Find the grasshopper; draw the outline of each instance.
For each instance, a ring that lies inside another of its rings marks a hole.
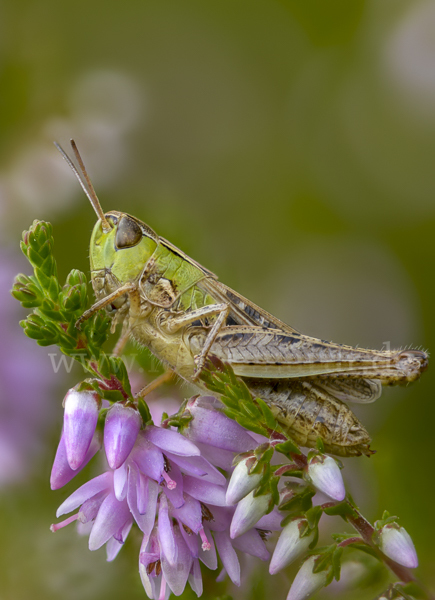
[[[298,444],[312,447],[320,436],[326,451],[344,457],[371,454],[369,434],[345,402],[368,403],[380,397],[383,385],[405,384],[418,379],[429,363],[427,354],[419,350],[382,351],[357,348],[317,339],[302,334],[219,281],[215,275],[165,239],[157,235],[148,225],[129,214],[117,211],[103,212],[75,143],[70,140],[81,174],[59,144],[55,144],[74,172],[99,217],[90,240],[90,258],[92,283],[97,302],[79,318],[77,325],[104,307],[113,315],[112,332],[117,323],[123,322],[123,339],[132,338],[147,348],[173,372],[187,381],[201,386],[199,376],[210,353],[231,364],[235,374],[243,379],[254,397],[261,397],[271,408],[276,418]]]

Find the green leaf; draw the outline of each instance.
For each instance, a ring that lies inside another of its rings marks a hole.
[[[359,514],[345,501],[343,501],[332,506],[324,509],[325,514],[332,516],[341,516],[346,521],[348,517],[357,518]]]
[[[314,529],[318,524],[321,517],[323,513],[323,511],[320,506],[314,506],[305,512],[305,515],[307,519],[310,529]]]
[[[290,458],[291,458],[292,453],[293,454],[301,455],[301,451],[290,439],[285,442],[278,444],[275,446],[275,450],[281,453]]]
[[[235,414],[238,414],[238,409],[239,407],[238,400],[234,400],[234,399],[227,396],[221,396],[221,400],[224,405],[229,409],[233,410]],[[233,418],[235,417],[230,417]]]
[[[337,548],[336,544],[332,544],[332,545],[320,550],[322,551],[315,560],[313,569],[313,573],[318,573],[325,570],[329,569],[331,567],[334,553]],[[316,553],[318,550],[316,548]]]
[[[235,420],[243,427],[249,430],[264,436],[267,437],[268,433],[266,429],[260,425],[249,419],[248,419],[242,415],[238,414]]]
[[[323,438],[317,437],[316,442],[316,446],[320,453],[325,453],[324,443],[322,439]]]
[[[306,512],[312,508],[312,498],[316,492],[308,488],[302,488],[300,492],[296,492],[291,498],[284,501],[279,505],[279,509],[283,511],[291,511],[291,516],[298,515]],[[287,521],[285,518],[285,525]],[[287,520],[291,520],[290,518]]]
[[[263,399],[256,397],[255,401],[260,408],[267,427],[272,430],[281,429],[278,424],[270,408]]]
[[[153,420],[148,406],[146,402],[145,402],[143,398],[139,398],[138,401],[138,409],[143,421],[145,425],[149,424],[153,424]]]
[[[108,400],[111,402],[115,403],[120,402],[125,400],[124,396],[120,390],[102,390],[101,393],[104,399]]]
[[[257,407],[255,405],[252,400],[252,398],[250,398],[249,402],[244,399],[240,399],[239,404],[241,411],[243,411],[246,415],[247,416],[254,419],[260,419],[261,415],[261,413]]]
[[[332,563],[334,578],[338,581],[340,580],[341,568],[341,557],[343,553],[343,548],[341,547],[337,547],[334,552],[332,556]]]
[[[374,548],[367,544],[362,540],[361,543],[354,543],[350,544],[345,548],[352,549],[353,549],[361,551],[369,555],[374,557],[382,562],[382,559],[378,551]]]

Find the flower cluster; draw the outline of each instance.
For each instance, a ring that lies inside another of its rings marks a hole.
[[[189,408],[194,416],[186,437],[171,429],[147,425],[141,429],[142,418],[134,407],[116,403],[108,409],[104,407],[98,394],[92,391],[70,390],[65,399],[64,427],[51,474],[51,487],[56,490],[69,482],[104,445],[108,469],[83,485],[64,501],[57,511],[57,517],[78,510],[73,515],[52,527],[53,532],[75,521],[89,528],[89,549],[95,550],[106,544],[107,560],[113,560],[121,548],[134,522],[143,533],[139,562],[139,571],[147,595],[151,598],[165,598],[167,588],[176,595],[181,594],[188,580],[198,597],[203,592],[199,560],[212,570],[218,568],[217,552],[227,574],[236,585],[240,585],[240,567],[235,548],[264,560],[270,558],[264,542],[263,530],[279,529],[280,515],[275,513],[265,516],[266,508],[243,511],[226,503],[227,479],[216,467],[230,469],[234,453],[251,450],[257,445],[253,437],[238,424],[212,408],[213,398],[204,397],[196,400]],[[105,418],[103,435],[97,424],[102,413]]]
[[[317,490],[333,499],[332,505],[345,499],[345,491],[339,467],[334,459],[315,451],[309,455],[303,474],[306,483],[287,483],[278,490],[278,502],[269,478],[265,477],[265,457],[276,442],[266,441],[259,445],[254,436],[219,410],[220,403],[212,396],[196,397],[187,403],[188,423],[182,434],[170,428],[145,424],[136,406],[118,402],[110,406],[95,390],[79,389],[69,390],[64,402],[64,424],[51,475],[51,488],[57,489],[65,485],[104,447],[107,466],[105,471],[76,490],[62,503],[57,512],[57,517],[76,511],[72,515],[51,527],[54,532],[75,521],[82,532],[89,533],[89,548],[94,551],[105,544],[108,562],[116,558],[134,522],[143,534],[139,555],[139,572],[147,597],[157,600],[167,598],[171,592],[180,596],[188,582],[199,597],[202,592],[201,562],[211,569],[218,569],[218,555],[223,566],[219,578],[227,574],[234,584],[240,585],[241,571],[236,549],[266,561],[271,557],[264,541],[270,531],[280,531],[270,562],[269,573],[274,574],[307,554],[317,541],[317,524],[322,511],[315,508],[300,517],[287,510],[295,499],[310,498]],[[335,546],[332,551],[308,555],[289,591],[288,600],[302,600],[329,583],[334,575],[332,554],[338,550]],[[390,519],[378,527],[379,545],[384,553],[405,566],[417,566],[417,558],[408,534]],[[238,463],[232,467],[235,454]],[[222,471],[230,473],[229,481]]]

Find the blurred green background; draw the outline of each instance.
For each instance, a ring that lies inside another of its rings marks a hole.
[[[76,486],[50,493],[49,475],[61,425],[63,396],[82,376],[79,370],[53,372],[50,352],[25,339],[17,322],[24,316],[8,294],[15,272],[28,269],[17,248],[21,233],[36,218],[52,221],[61,278],[73,267],[88,271],[88,243],[95,216],[76,182],[52,144],[54,138],[67,147],[70,136],[76,139],[105,210],[115,209],[133,213],[218,275],[221,280],[306,334],[363,347],[434,347],[435,181],[435,3],[424,0],[364,0],[154,1],[146,0],[107,1],[3,0],[0,7],[0,277],[2,346],[0,372],[0,600],[146,598],[137,573],[137,540],[132,536],[114,563],[106,563],[104,549],[91,554],[72,526],[53,535],[49,530],[57,507]],[[432,370],[411,387],[386,390],[379,402],[355,410],[372,435],[376,456],[346,460],[345,479],[365,515],[375,521],[385,508],[398,515],[415,542],[420,559],[419,576],[434,588],[434,375]],[[231,592],[237,598],[285,598],[293,571],[273,577],[247,560],[247,580],[240,591],[207,578],[205,599]],[[370,599],[383,589],[381,579],[369,582],[352,561],[345,569],[344,582],[320,593],[318,598]],[[340,520],[330,519],[329,530],[342,528]],[[172,392],[182,398],[183,388]]]

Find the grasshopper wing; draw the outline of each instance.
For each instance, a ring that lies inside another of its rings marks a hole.
[[[230,307],[230,311],[227,323],[229,325],[250,325],[270,329],[276,329],[289,334],[297,333],[297,331],[293,328],[244,297],[227,286],[218,281],[209,279],[204,279],[199,285],[220,303],[227,303]]]
[[[385,384],[405,383],[417,379],[427,366],[427,354],[416,350],[403,351],[379,351],[356,348],[327,342],[296,333],[285,333],[280,330],[249,326],[227,326],[216,336],[210,351],[222,360],[229,362],[237,375],[244,377],[279,379],[300,378],[343,378],[380,380]],[[205,333],[195,330],[189,337],[189,344],[194,354],[200,353],[205,341]]]
[[[325,379],[312,380],[315,385],[336,398],[342,401],[356,403],[370,403],[375,401],[382,395],[382,384],[379,380],[375,380],[359,378],[349,379],[331,378],[327,380]]]

